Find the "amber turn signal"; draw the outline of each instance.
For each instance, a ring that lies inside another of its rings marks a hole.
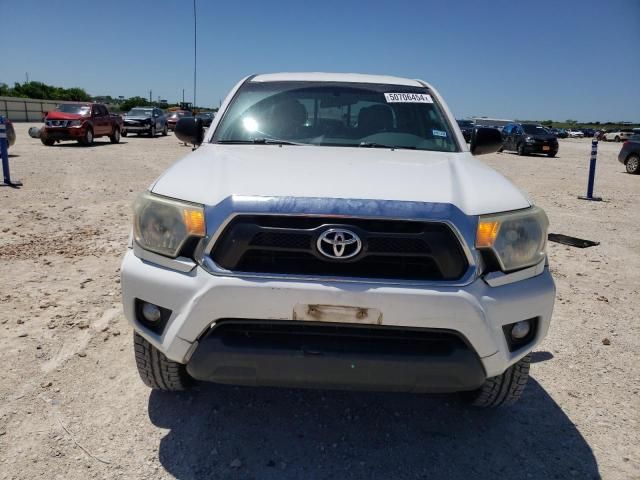
[[[183,211],[183,216],[186,229],[188,234],[194,236],[205,237],[205,225],[204,212],[200,209],[192,209],[184,208]]]
[[[478,224],[476,242],[476,248],[488,248],[493,246],[498,234],[500,227],[500,223],[497,221],[484,221],[480,220]]]

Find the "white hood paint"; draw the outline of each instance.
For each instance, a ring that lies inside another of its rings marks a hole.
[[[308,197],[386,200],[451,203],[468,215],[494,213],[530,207],[530,203],[524,194],[505,178],[466,152],[455,153],[344,147],[205,144],[174,165],[161,176],[152,188],[154,193],[174,198],[213,206],[232,195],[246,196]]]

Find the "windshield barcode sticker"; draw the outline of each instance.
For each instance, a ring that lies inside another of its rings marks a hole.
[[[433,103],[432,97],[428,94],[414,93],[385,93],[385,98],[387,103]]]

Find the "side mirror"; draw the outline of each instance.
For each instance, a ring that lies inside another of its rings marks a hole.
[[[204,131],[202,121],[195,117],[182,117],[177,123],[175,129],[175,134],[183,143],[192,144],[196,146],[200,145],[202,143],[204,136]]]
[[[484,128],[475,128],[472,134],[470,145],[470,152],[474,155],[479,155],[497,152],[502,146],[502,135],[498,129],[490,128]]]

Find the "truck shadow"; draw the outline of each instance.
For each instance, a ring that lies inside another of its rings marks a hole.
[[[204,478],[311,479],[361,478],[366,479],[446,478],[450,479],[489,478],[600,478],[597,464],[591,449],[569,418],[536,381],[531,379],[522,400],[511,408],[492,410],[471,409],[460,402],[457,396],[445,396],[236,387],[206,384],[189,393],[173,394],[152,391],[149,400],[149,416],[155,426],[171,429],[159,444],[159,460],[170,474],[181,480]]]
[[[81,144],[76,142],[57,143],[53,145],[53,147],[64,148],[81,148],[79,149],[88,148],[93,148],[107,146],[111,145],[112,146],[119,145],[128,143],[125,141],[121,141],[117,144],[112,144],[109,140],[103,141],[95,140],[91,145],[87,146]]]

